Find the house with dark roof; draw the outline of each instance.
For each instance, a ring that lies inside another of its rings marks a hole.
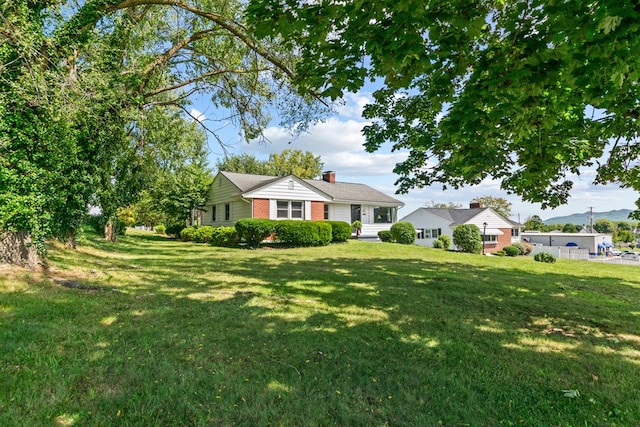
[[[201,224],[215,226],[231,226],[240,218],[255,218],[344,221],[350,224],[357,219],[363,223],[361,236],[377,236],[378,231],[390,229],[391,225],[397,221],[398,208],[405,204],[365,184],[337,182],[333,171],[323,172],[321,180],[302,179],[292,175],[281,177],[235,173],[222,171],[216,175],[210,188],[208,200],[201,215]]]
[[[441,235],[447,235],[452,238],[454,229],[459,225],[466,224],[473,224],[477,226],[481,233],[486,253],[500,250],[520,240],[520,233],[523,225],[505,218],[490,208],[484,207],[479,203],[473,202],[468,209],[429,208],[425,207],[419,208],[400,220],[412,223],[416,229],[417,235],[416,244],[432,247],[434,241]]]

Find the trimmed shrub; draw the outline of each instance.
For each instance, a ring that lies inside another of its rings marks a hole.
[[[534,255],[534,260],[538,262],[555,263],[556,259],[552,254],[544,252],[540,252]]]
[[[257,246],[268,237],[274,234],[276,222],[275,220],[246,218],[236,221],[235,226],[239,241],[244,241],[251,246]]]
[[[195,227],[195,232],[193,236],[193,241],[197,243],[207,243],[211,241],[214,232],[214,228],[210,226],[201,226],[199,227]]]
[[[392,225],[390,230],[392,239],[395,242],[403,244],[413,244],[416,239],[416,233],[415,228],[413,224],[408,222],[399,222]]]
[[[283,243],[293,246],[315,246],[326,245],[330,243],[332,238],[331,225],[323,221],[307,221],[283,220],[277,222],[275,226],[275,232],[277,240]]]
[[[478,227],[473,224],[463,224],[455,227],[453,234],[453,243],[457,246],[458,250],[462,252],[479,254],[482,249],[482,238]]]
[[[442,248],[446,250],[448,250],[451,246],[452,240],[451,242],[451,237],[447,235],[440,235],[437,240],[442,242]]]
[[[379,239],[383,242],[392,242],[392,236],[390,231],[388,230],[382,230],[377,233]]]
[[[190,227],[184,228],[180,231],[179,236],[181,240],[186,241],[194,241],[194,238],[197,232],[196,227],[192,226]]]
[[[323,221],[331,225],[332,229],[332,242],[345,242],[351,237],[352,229],[350,224],[346,222],[342,221]]]
[[[495,256],[503,257],[507,255],[504,250],[499,250],[501,251],[497,251],[490,253]]]
[[[164,235],[166,232],[166,226],[162,224],[158,224],[154,229],[154,230],[156,234],[160,234]]]
[[[438,249],[443,249],[444,247],[442,240],[438,239],[435,239],[433,243],[433,248]]]
[[[521,251],[521,255],[529,255],[533,249],[533,247],[531,244],[523,242],[517,242],[512,245],[513,246],[517,247]]]
[[[516,257],[521,254],[521,252],[519,248],[515,246],[507,246],[503,248],[503,250],[507,256],[514,257]]]
[[[224,247],[236,245],[238,241],[237,233],[234,227],[217,227],[213,229],[212,236],[210,242],[211,245],[216,246],[220,246]]]

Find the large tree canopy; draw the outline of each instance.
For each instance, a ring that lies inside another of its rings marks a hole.
[[[592,1],[496,0],[337,1],[303,2],[292,0],[253,0],[248,14],[257,34],[269,40],[280,40],[300,51],[303,58],[296,68],[301,86],[337,99],[346,91],[357,91],[370,79],[384,78],[384,87],[374,93],[375,102],[365,109],[365,116],[374,122],[364,129],[367,150],[374,151],[388,141],[398,150],[409,150],[409,159],[397,165],[399,192],[436,183],[456,188],[491,178],[502,180],[502,189],[548,208],[566,203],[573,185],[570,177],[594,165],[597,171],[595,184],[614,182],[640,191],[640,145],[638,137],[640,54],[640,2],[611,0]]]
[[[235,121],[247,139],[257,138],[270,119],[269,112],[278,107],[283,122],[299,129],[320,113],[312,96],[301,96],[289,89],[294,56],[277,44],[256,41],[242,24],[244,2],[232,0],[85,0],[14,0],[0,3],[0,196],[0,234],[9,231],[22,231],[32,236],[42,251],[44,238],[50,236],[73,235],[83,218],[88,201],[97,201],[107,216],[115,216],[117,208],[135,202],[142,190],[154,183],[149,162],[155,162],[158,167],[174,158],[184,126],[174,127],[176,107],[187,117],[190,96],[208,94],[212,104],[229,112],[220,120]],[[205,180],[201,173],[205,165],[188,163],[168,185],[177,192],[201,187]],[[201,190],[196,190],[177,203],[175,209],[182,212],[190,205],[198,206]]]

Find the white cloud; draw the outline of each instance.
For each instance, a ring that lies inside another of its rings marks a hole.
[[[200,111],[194,108],[195,109],[191,109],[189,113],[194,119],[201,123],[207,119],[206,115]]]

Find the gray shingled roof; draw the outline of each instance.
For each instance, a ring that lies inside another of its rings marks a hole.
[[[423,208],[436,215],[448,220],[453,224],[463,224],[467,222],[477,215],[489,208],[481,208],[459,209],[433,208]]]
[[[404,205],[404,203],[364,184],[339,182],[330,183],[323,180],[318,180],[304,179],[303,181],[312,187],[329,196],[335,201],[342,202],[367,202],[378,203],[397,206]],[[239,189],[242,194],[267,185],[278,180],[284,178],[271,176],[246,174],[222,171],[220,173],[228,179]]]

